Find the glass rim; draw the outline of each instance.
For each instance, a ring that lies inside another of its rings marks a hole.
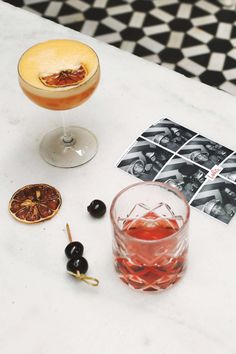
[[[152,244],[150,243],[160,243],[170,239],[174,238],[187,227],[190,215],[190,207],[183,193],[178,190],[177,188],[170,186],[167,184],[161,182],[147,181],[142,181],[144,182],[140,182],[132,184],[124,188],[119,192],[116,195],[113,199],[111,204],[110,211],[110,217],[113,227],[126,238],[132,240],[136,242]],[[186,208],[186,216],[182,226],[175,232],[172,234],[168,236],[161,239],[153,240],[146,240],[131,236],[122,230],[120,228],[117,223],[115,219],[114,212],[115,206],[117,201],[120,197],[122,195],[127,191],[137,186],[141,186],[142,185],[151,185],[155,186],[155,185],[167,190],[167,189],[171,191],[180,198],[183,202]]]
[[[100,67],[100,62],[97,54],[94,49],[85,43],[75,39],[70,39],[68,38],[64,39],[60,39],[56,38],[58,39],[51,39],[36,43],[24,51],[20,57],[18,61],[17,68],[18,75],[21,80],[26,84],[31,87],[37,90],[44,92],[69,92],[76,89],[77,88],[82,87],[87,83],[93,78],[94,78],[98,71]],[[70,88],[71,89],[67,89],[55,91],[47,89],[40,88],[33,85],[24,79],[20,73],[19,68],[20,62],[22,58],[29,50],[38,45],[44,43],[52,41],[61,41],[59,40],[68,41],[73,41],[78,42],[86,46],[92,50],[90,51],[93,51],[97,59],[98,64],[96,70],[92,76],[86,81],[81,84],[75,86]]]

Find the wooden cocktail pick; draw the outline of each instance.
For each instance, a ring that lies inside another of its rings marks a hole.
[[[73,241],[72,236],[69,225],[67,222],[66,227],[67,233],[69,241],[69,243],[66,247],[65,249],[65,253],[67,257],[69,260],[67,264],[67,270],[69,274],[73,276],[79,280],[83,281],[88,284],[94,286],[98,286],[99,284],[99,280],[93,277],[90,277],[84,274],[88,271],[88,263],[86,259],[82,256],[83,254],[84,249],[83,244],[77,241]]]

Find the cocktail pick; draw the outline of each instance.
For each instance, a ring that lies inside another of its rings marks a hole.
[[[69,239],[69,243],[66,247],[65,249],[65,253],[67,257],[69,260],[67,264],[67,270],[69,274],[73,276],[79,280],[83,281],[90,285],[94,286],[98,286],[99,282],[99,280],[93,277],[86,276],[85,273],[87,272],[88,268],[88,263],[86,259],[82,256],[84,248],[82,244],[83,243],[81,243],[77,241],[73,241],[69,225],[67,222],[66,226],[67,234]]]

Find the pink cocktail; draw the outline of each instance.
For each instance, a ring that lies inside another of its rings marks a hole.
[[[121,280],[134,289],[146,291],[160,291],[168,288],[177,282],[183,275],[185,271],[187,262],[188,240],[188,233],[189,207],[181,193],[175,189],[166,185],[154,182],[146,182],[133,185],[120,192],[114,200],[111,209],[111,217],[114,229],[113,249],[115,268]]]

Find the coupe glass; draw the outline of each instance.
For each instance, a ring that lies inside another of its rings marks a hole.
[[[75,40],[62,39],[60,40],[52,40],[37,44],[27,50],[21,57],[18,64],[18,73],[19,83],[24,93],[31,101],[44,108],[60,111],[62,122],[62,127],[49,132],[43,138],[40,145],[40,154],[45,161],[54,166],[68,168],[78,166],[87,162],[93,158],[97,151],[97,140],[93,133],[84,128],[76,126],[67,127],[65,123],[67,110],[71,109],[80,105],[86,101],[93,93],[99,83],[100,75],[100,71],[99,60],[94,50],[85,44]],[[60,73],[62,80],[64,71],[68,75],[69,70],[74,69],[74,64],[83,65],[86,71],[85,78],[78,83],[59,87],[51,86],[53,87],[44,86],[40,77],[42,71],[47,71],[47,66],[54,68],[56,73]]]

